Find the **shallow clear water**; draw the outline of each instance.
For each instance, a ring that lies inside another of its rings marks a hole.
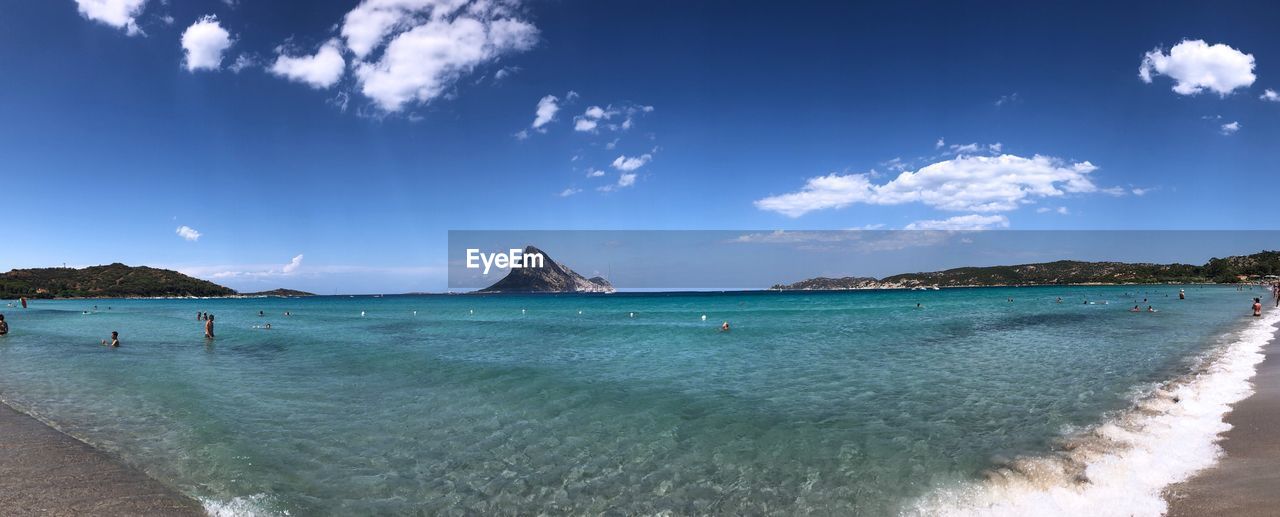
[[[1129,286],[830,293],[624,294],[601,296],[447,296],[321,297],[301,299],[35,301],[30,309],[3,308],[14,331],[0,340],[0,398],[124,458],[217,509],[239,512],[311,514],[629,513],[882,514],[899,512],[937,488],[973,479],[1008,458],[1049,452],[1063,436],[1131,405],[1136,392],[1187,372],[1199,356],[1244,322],[1251,293],[1228,287],[1187,286],[1188,300],[1177,301],[1177,287]],[[196,311],[216,314],[218,339],[207,345]],[[97,344],[115,329],[124,346],[113,351]],[[1126,312],[1145,297],[1160,313]],[[727,319],[734,327],[728,334],[715,331]],[[270,321],[272,330],[251,328]]]

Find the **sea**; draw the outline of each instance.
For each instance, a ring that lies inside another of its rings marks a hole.
[[[1229,286],[1161,285],[820,292],[623,293],[606,295],[429,295],[230,299],[34,300],[29,308],[3,307],[12,332],[0,339],[0,399],[198,499],[212,515],[723,515],[1158,515],[1166,509],[1161,490],[1212,464],[1221,452],[1215,442],[1230,404],[1244,398],[1280,311],[1250,317],[1251,298],[1268,293]],[[205,340],[199,311],[216,315],[216,339]],[[121,348],[99,344],[118,330]]]

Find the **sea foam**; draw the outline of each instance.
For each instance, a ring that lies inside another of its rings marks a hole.
[[[1213,465],[1223,453],[1217,441],[1232,426],[1223,420],[1233,404],[1253,394],[1252,378],[1264,357],[1263,348],[1275,338],[1280,310],[1274,310],[1223,337],[1222,344],[1205,353],[1191,372],[1177,379],[1151,387],[1134,396],[1133,406],[1096,426],[1067,434],[1056,452],[1041,456],[1019,458],[988,471],[984,481],[954,484],[937,490],[911,504],[903,513],[910,515],[982,516],[1023,516],[1027,515],[1160,516],[1168,510],[1162,491],[1173,484],[1187,480],[1199,471]]]

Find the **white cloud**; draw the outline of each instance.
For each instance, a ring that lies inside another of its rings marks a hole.
[[[291,259],[290,263],[287,264],[282,267],[282,273],[287,275],[295,273],[301,266],[303,258],[303,254],[300,254]]]
[[[502,81],[511,75],[515,73],[520,71],[520,67],[510,66],[512,67],[504,67],[500,69],[494,73],[494,79],[495,83]]]
[[[1255,61],[1253,56],[1221,43],[1210,45],[1202,40],[1184,40],[1171,48],[1167,55],[1160,47],[1146,53],[1139,69],[1139,76],[1145,83],[1151,83],[1154,75],[1166,75],[1175,81],[1173,91],[1182,95],[1194,95],[1206,90],[1210,90],[1224,97],[1237,89],[1252,85],[1256,78],[1254,74]]]
[[[1069,215],[1069,210],[1066,206],[1061,206],[1056,208],[1046,207],[1041,207],[1036,209],[1036,213],[1044,213],[1055,212],[1061,215]]]
[[[216,70],[220,68],[224,51],[232,45],[233,41],[229,32],[222,27],[216,16],[208,15],[199,19],[185,30],[181,38],[181,43],[186,55],[186,67],[188,71],[207,70]]]
[[[362,93],[385,112],[398,112],[411,103],[426,103],[444,95],[457,80],[477,67],[507,54],[532,48],[537,40],[539,30],[531,24],[514,16],[511,2],[452,0],[366,0],[346,14],[340,33],[356,58],[355,74],[360,83]],[[371,59],[381,47],[382,51],[376,60]]]
[[[622,154],[612,162],[612,166],[616,169],[621,171],[628,172],[636,170],[648,163],[652,159],[652,155],[648,154],[644,154],[636,157],[628,157]]]
[[[654,112],[654,106],[626,104],[620,107],[615,107],[611,105],[604,107],[594,105],[587,108],[582,115],[575,117],[575,130],[582,132],[593,132],[602,127],[614,131],[624,131],[633,127],[635,116]],[[623,120],[619,123],[608,122],[620,116]]]
[[[567,188],[558,194],[561,197],[568,197],[576,194],[581,192],[581,189],[571,188]]]
[[[619,188],[628,187],[634,185],[637,175],[638,174],[632,173],[621,173],[617,184]]]
[[[197,241],[202,235],[200,232],[186,225],[182,225],[176,229],[176,234],[187,241],[193,242]]]
[[[238,73],[246,69],[258,66],[258,62],[253,56],[246,54],[240,54],[232,64],[228,66],[228,69],[234,73]]]
[[[985,216],[977,214],[969,215],[957,216],[942,220],[927,220],[917,221],[907,225],[905,230],[933,230],[966,231],[984,230],[996,228],[1009,228],[1009,219],[1002,215],[993,215]]]
[[[531,125],[532,128],[539,129],[543,126],[553,121],[557,112],[559,111],[558,98],[553,95],[546,95],[538,102],[535,114],[535,118]]]
[[[145,35],[137,25],[136,19],[144,9],[146,0],[76,0],[80,15],[87,19],[99,22],[118,29],[124,29],[128,35],[132,36],[141,34]]]
[[[1008,104],[1012,104],[1020,102],[1019,94],[1015,91],[1014,93],[1002,96],[995,101],[994,104],[997,108]]]
[[[1266,89],[1260,97],[1261,100],[1272,102],[1280,102],[1280,95],[1274,90],[1270,89]]]
[[[625,172],[620,174],[616,183],[611,184],[596,188],[598,190],[604,192],[611,192],[619,189],[634,186],[638,174]]]
[[[935,143],[935,149],[939,149],[943,148],[946,144],[944,139],[945,138],[939,137]]]
[[[902,173],[887,183],[878,185],[871,182],[872,173],[848,174],[833,173],[809,179],[800,191],[763,198],[754,203],[759,208],[795,218],[814,210],[841,208],[856,203],[880,205],[893,205],[918,202],[941,210],[983,212],[1010,211],[1036,198],[1058,197],[1070,193],[1086,193],[1098,191],[1087,175],[1098,168],[1089,162],[1067,163],[1056,158],[1038,155],[1028,158],[1007,154],[999,156],[961,156]]]
[[[605,175],[605,172],[601,170],[592,168],[587,171],[587,177],[601,177]]]
[[[1140,197],[1144,195],[1153,191],[1158,190],[1158,187],[1148,188],[1135,188],[1137,187],[1131,189],[1131,193],[1136,196]]]
[[[1236,121],[1231,122],[1220,125],[1220,132],[1224,135],[1231,135],[1237,132],[1241,129],[1241,125]]]
[[[330,39],[314,55],[292,56],[284,54],[283,49],[278,49],[279,55],[270,70],[272,74],[294,81],[304,83],[314,88],[323,89],[334,85],[341,79],[344,73],[346,63],[341,51],[340,42],[336,39]]]

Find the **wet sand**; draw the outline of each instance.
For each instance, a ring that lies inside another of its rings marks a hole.
[[[1225,455],[1216,466],[1206,470],[1186,482],[1172,486],[1165,493],[1169,506],[1169,517],[1190,517],[1227,515],[1238,516],[1273,516],[1280,512],[1280,331],[1276,340],[1271,342],[1264,351],[1265,357],[1254,380],[1255,394],[1237,404],[1225,420],[1233,426],[1225,435],[1221,444],[1225,450]]]
[[[0,515],[78,516],[83,515],[131,515],[196,516],[205,515],[201,505],[107,454],[56,430],[0,402]]]

